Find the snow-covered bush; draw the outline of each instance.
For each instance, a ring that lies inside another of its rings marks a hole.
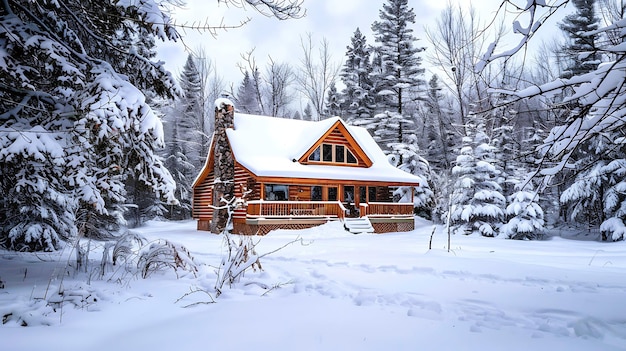
[[[520,190],[509,197],[510,204],[506,207],[506,213],[509,220],[501,229],[501,235],[507,238],[514,239],[539,239],[543,236],[544,226],[544,212],[537,202],[537,193],[530,191]]]
[[[144,279],[154,272],[170,268],[177,272],[179,269],[195,274],[198,270],[193,258],[188,250],[184,246],[173,243],[167,240],[158,240],[143,248],[139,254],[137,262],[137,267],[141,275]]]

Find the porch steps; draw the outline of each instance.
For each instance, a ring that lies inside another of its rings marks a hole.
[[[368,217],[361,217],[359,218],[344,218],[344,228],[348,231],[354,234],[369,233],[373,233],[374,229]]]

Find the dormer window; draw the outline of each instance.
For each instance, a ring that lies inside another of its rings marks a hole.
[[[308,161],[313,162],[335,163],[352,164],[356,164],[358,163],[357,159],[354,155],[345,145],[331,144],[327,143],[323,143],[314,150],[309,156]]]

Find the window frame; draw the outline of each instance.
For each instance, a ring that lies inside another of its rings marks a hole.
[[[307,159],[308,162],[313,163],[329,163],[345,165],[358,165],[359,163],[358,159],[346,144],[325,143],[321,143],[318,147],[314,149]],[[339,152],[343,155],[338,156]],[[339,151],[343,149],[343,152]]]

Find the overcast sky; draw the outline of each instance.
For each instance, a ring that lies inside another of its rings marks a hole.
[[[252,20],[242,27],[225,31],[218,31],[217,37],[191,29],[181,30],[184,43],[171,43],[159,44],[159,58],[166,62],[166,67],[178,78],[190,49],[195,50],[201,46],[216,66],[220,76],[228,83],[234,83],[236,87],[243,77],[237,67],[237,63],[242,61],[241,54],[253,49],[259,66],[264,69],[269,54],[275,62],[287,62],[296,67],[302,55],[299,39],[310,31],[316,44],[324,38],[329,41],[334,61],[342,62],[345,56],[346,48],[357,26],[366,36],[369,44],[374,44],[374,38],[371,31],[371,24],[379,19],[379,11],[387,0],[303,0],[307,11],[304,18],[284,21],[265,17],[248,6],[247,9],[228,7],[217,0],[188,0],[185,8],[177,9],[173,16],[178,24],[196,25],[205,23],[218,24],[223,20],[226,25],[234,25],[247,18]],[[422,41],[417,45],[428,46],[424,30],[424,26],[432,26],[442,10],[447,4],[447,0],[409,0],[409,6],[414,8],[416,22],[413,27],[415,36]],[[475,0],[471,3],[479,10],[483,19],[491,18],[500,0]],[[452,0],[453,3],[460,2],[465,5],[469,4],[470,0]]]
[[[215,64],[221,76],[237,85],[243,77],[236,66],[237,62],[242,62],[240,54],[253,49],[259,65],[263,68],[269,55],[277,62],[287,62],[293,65],[297,65],[301,56],[300,38],[310,32],[316,44],[326,37],[331,47],[334,61],[342,61],[355,29],[359,27],[366,36],[370,44],[375,43],[371,31],[371,24],[379,18],[379,11],[386,0],[303,0],[307,11],[305,18],[283,21],[265,17],[249,7],[245,9],[229,7],[215,0],[187,0],[187,6],[183,9],[177,9],[173,16],[178,24],[204,24],[207,20],[212,24],[218,24],[223,21],[227,24],[237,24],[248,17],[252,20],[242,27],[219,32],[216,38],[208,34],[189,29],[181,32],[184,43],[171,43],[159,44],[159,58],[166,62],[166,66],[175,76],[179,75],[189,52],[184,48],[195,50],[201,46]],[[414,0],[409,2],[416,15],[414,33],[417,38],[422,39],[421,45],[426,45],[424,26],[433,22],[445,4],[446,0],[431,1],[421,0]],[[488,0],[482,2],[493,2]]]

